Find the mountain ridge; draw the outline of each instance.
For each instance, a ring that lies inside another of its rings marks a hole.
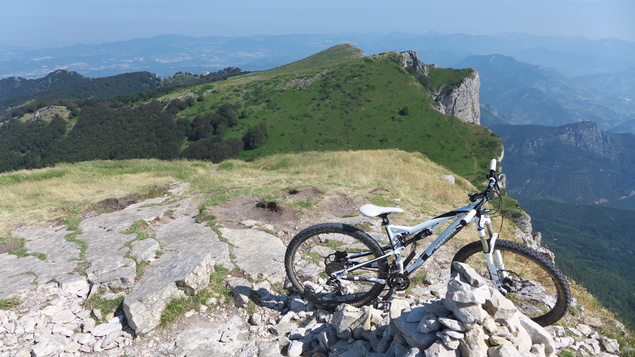
[[[450,67],[467,56],[500,53],[516,57],[520,60],[555,68],[570,77],[599,73],[618,72],[635,67],[635,44],[612,39],[592,40],[577,38],[534,36],[519,34],[507,34],[484,36],[428,32],[424,34],[400,33],[346,33],[334,34],[225,37],[218,36],[198,37],[175,35],[165,35],[149,38],[105,43],[100,45],[76,45],[55,49],[8,49],[0,63],[0,75],[5,76],[20,76],[39,77],[59,67],[77,71],[87,76],[96,77],[134,71],[148,71],[164,76],[180,71],[199,73],[203,71],[216,71],[229,66],[236,66],[249,71],[273,68],[305,57],[340,43],[352,43],[368,53],[411,50],[417,51],[425,62]],[[99,58],[104,55],[108,56],[109,62]],[[189,58],[182,55],[189,52]]]
[[[536,126],[491,125],[491,129],[501,137],[505,146],[506,168],[513,177],[524,177],[524,182],[510,181],[508,187],[510,194],[517,196],[540,197],[588,204],[597,203],[617,208],[635,209],[635,199],[632,188],[635,184],[635,134],[616,134],[601,130],[597,124],[592,122],[581,122],[558,127]]]
[[[476,69],[482,77],[481,96],[481,103],[492,105],[509,124],[534,124],[555,126],[584,121],[598,122],[604,130],[615,131],[635,123],[635,108],[629,100],[604,93],[594,88],[584,87],[547,68],[518,61],[512,57],[496,54],[484,56],[471,56],[455,64],[460,67],[471,67]]]

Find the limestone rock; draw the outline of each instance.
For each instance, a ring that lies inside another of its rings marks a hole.
[[[144,262],[153,260],[157,253],[161,248],[158,241],[154,239],[143,239],[132,243],[129,255],[136,258],[138,262]]]
[[[290,296],[278,290],[284,276],[282,261],[285,251],[278,237],[252,229],[222,230],[233,245],[234,263],[229,258],[229,248],[210,228],[195,222],[192,201],[182,200],[164,204],[162,199],[152,199],[129,207],[122,212],[90,217],[83,225],[82,239],[86,241],[86,276],[76,273],[78,253],[77,244],[65,241],[66,227],[50,229],[24,227],[19,229],[32,252],[44,253],[44,261],[32,256],[22,258],[0,253],[0,277],[4,289],[15,286],[14,293],[24,304],[9,310],[0,310],[0,356],[69,356],[88,355],[149,357],[156,355],[187,356],[290,356],[309,355],[315,357],[340,356],[388,357],[397,356],[553,356],[566,347],[575,354],[603,357],[611,357],[620,354],[618,342],[601,335],[595,321],[590,320],[573,328],[554,326],[544,329],[520,313],[511,302],[494,289],[467,265],[457,266],[459,273],[451,276],[448,269],[435,273],[433,285],[392,299],[389,311],[381,311],[368,306],[360,308],[342,305],[333,313],[297,296]],[[169,326],[155,334],[152,328],[156,325],[165,304],[174,298],[194,294],[209,282],[209,275],[217,265],[238,269],[255,279],[236,278],[233,270],[224,281],[243,302],[238,307],[219,305],[220,295],[212,295],[199,311],[189,310],[178,323],[181,330]],[[104,300],[113,300],[124,296],[123,315],[84,309],[89,291]],[[138,240],[135,235],[122,233],[139,218],[151,223],[147,228],[155,233],[153,239]],[[241,253],[250,244],[273,247],[266,261],[259,252]],[[46,283],[32,274],[24,274],[31,265],[50,278]],[[130,257],[151,263],[137,274],[137,268]],[[46,239],[59,243],[59,249],[69,248],[67,256],[55,251],[57,244],[47,244]],[[245,227],[266,227],[266,224],[243,221]],[[75,259],[68,266],[61,263],[60,257]],[[99,288],[125,287],[129,288],[102,292]],[[262,260],[250,266],[255,257]],[[142,332],[148,335],[132,337]]]
[[[401,333],[403,337],[409,346],[419,348],[420,350],[424,350],[431,346],[435,342],[437,338],[434,332],[424,333],[418,332],[418,324],[416,323],[407,322],[406,316],[402,315],[396,319],[392,320],[392,322],[397,330]]]
[[[332,321],[331,322],[336,331],[338,337],[343,338],[350,338],[352,335],[352,330],[362,324],[362,319],[364,314],[360,309],[350,305],[344,304],[338,307],[333,315]]]
[[[279,238],[268,233],[260,231],[247,229],[241,230],[222,228],[221,233],[231,244],[237,247],[235,254],[235,262],[238,267],[251,277],[257,280],[267,280],[271,283],[282,283],[286,277],[284,267],[284,256],[286,247]]]
[[[158,325],[162,311],[171,300],[193,293],[209,283],[209,276],[214,270],[214,266],[218,264],[227,264],[229,255],[227,245],[219,240],[217,236],[211,229],[199,224],[195,224],[192,218],[182,217],[162,227],[156,234],[157,238],[163,245],[164,254],[161,258],[150,263],[146,270],[144,275],[137,283],[132,291],[124,298],[123,309],[129,324],[137,334],[148,332]]]

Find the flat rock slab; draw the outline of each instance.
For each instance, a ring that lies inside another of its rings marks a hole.
[[[30,289],[32,282],[37,278],[32,274],[27,273],[29,272],[31,266],[38,263],[38,259],[30,256],[22,258],[6,253],[0,254],[0,280],[2,283],[0,287],[0,299],[5,299],[19,292]]]
[[[2,283],[0,287],[0,299],[6,298],[21,291],[28,290],[35,284],[43,284],[59,276],[72,272],[76,265],[80,252],[79,247],[74,243],[66,241],[65,237],[69,232],[62,226],[56,227],[23,227],[13,231],[12,236],[25,239],[25,247],[29,253],[41,253],[44,261],[34,256],[19,257],[6,253],[0,254],[0,279]]]
[[[88,231],[78,236],[79,240],[86,242],[87,246],[85,257],[89,265],[86,269],[86,275],[91,284],[97,287],[101,286],[109,289],[126,288],[131,287],[134,283],[136,275],[136,265],[134,260],[126,257],[129,251],[125,244],[137,238],[135,234],[123,234],[112,231]]]
[[[129,325],[134,329],[137,334],[149,332],[159,324],[161,314],[170,301],[188,294],[192,294],[209,284],[209,276],[214,270],[215,265],[230,266],[228,245],[220,241],[216,233],[208,227],[196,223],[192,217],[181,217],[159,227],[156,233],[156,238],[159,242],[163,253],[159,259],[152,261],[132,290],[124,299],[123,308]]]
[[[281,239],[266,232],[250,229],[237,230],[225,228],[221,228],[221,235],[229,241],[236,248],[233,253],[235,256],[234,262],[237,267],[256,280],[266,280],[272,283],[283,283],[285,279],[284,257],[286,248]]]
[[[160,205],[166,198],[156,198],[143,201],[129,206],[123,210],[88,218],[82,221],[79,226],[82,232],[77,239],[86,242],[87,246],[85,256],[89,266],[86,270],[86,274],[91,284],[113,290],[120,288],[130,288],[134,285],[136,277],[136,264],[134,260],[129,258],[130,252],[129,244],[137,239],[136,234],[124,234],[135,222],[140,221],[151,222],[160,220],[168,211],[186,210],[191,203],[189,199],[181,200],[170,204]]]
[[[129,206],[122,210],[104,214],[94,217],[88,218],[82,221],[79,226],[83,232],[109,231],[122,232],[130,228],[133,223],[137,221],[143,220],[149,223],[153,221],[161,218],[169,211],[180,209],[189,206],[191,199],[185,199],[169,204],[163,204],[166,198],[155,198],[146,200]]]

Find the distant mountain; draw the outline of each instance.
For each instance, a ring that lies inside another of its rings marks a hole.
[[[44,92],[48,90],[90,80],[78,73],[66,70],[56,70],[39,79],[27,79],[19,77],[13,77],[5,78],[0,80],[0,101],[13,97],[33,97],[40,93]]]
[[[612,95],[626,97],[629,102],[635,107],[635,68],[614,73],[596,74],[579,77],[571,79],[573,82],[586,87],[593,88]]]
[[[557,127],[518,125],[492,125],[491,129],[502,138],[505,148],[504,171],[509,174],[508,189],[511,196],[537,197],[552,199],[575,203],[596,204],[619,208],[635,210],[635,134],[618,134],[602,131],[596,124],[589,121]]]
[[[619,97],[605,93],[599,88],[580,85],[556,72],[547,68],[518,61],[512,57],[495,54],[484,56],[469,56],[455,65],[459,68],[472,67],[479,72],[481,79],[480,99],[482,104],[490,104],[509,124],[531,124],[555,126],[584,121],[595,121],[605,130],[616,131],[627,130],[635,121],[635,106],[630,98]]]
[[[155,73],[161,76],[168,76],[178,72],[190,72],[198,74],[206,71],[213,72],[228,67],[237,67],[252,70],[262,70],[271,68],[301,59],[333,45],[323,41],[317,46],[305,36],[298,40],[292,36],[274,37],[270,36],[260,37],[210,37],[200,38],[172,35],[163,35],[158,37],[107,43],[96,45],[88,45],[78,44],[71,47],[5,52],[0,60],[0,75],[34,78],[43,76],[55,69],[69,69],[90,77],[105,77],[124,73],[145,71]]]
[[[500,53],[525,62],[542,65],[559,71],[569,78],[592,74],[613,73],[635,68],[635,43],[612,39],[590,40],[579,38],[548,37],[517,34],[506,34],[490,36],[478,36],[462,34],[442,34],[430,32],[425,34],[391,33],[350,33],[303,35],[224,37],[194,37],[170,35],[93,45],[78,45],[61,48],[28,50],[2,49],[0,61],[0,77],[14,76],[28,78],[41,77],[56,69],[69,69],[90,77],[101,77],[130,72],[146,71],[165,76],[182,71],[197,73],[205,71],[215,71],[228,67],[238,67],[248,71],[269,69],[295,61],[338,44],[351,43],[368,53],[415,50],[425,63],[434,63],[442,67],[450,67],[467,56]]]

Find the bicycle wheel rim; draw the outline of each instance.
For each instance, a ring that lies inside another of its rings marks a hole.
[[[525,247],[512,242],[504,242],[498,241],[497,250],[502,257],[505,269],[499,269],[498,274],[504,289],[507,290],[506,298],[513,302],[518,310],[542,326],[547,326],[557,321],[565,314],[570,294],[564,277],[550,261]],[[466,263],[473,267],[478,273],[485,277],[490,276],[482,250],[475,250],[469,254],[454,259]]]
[[[316,230],[307,234],[291,244],[292,252],[288,255],[285,263],[289,277],[295,288],[311,301],[324,306],[333,306],[343,303],[359,306],[369,303],[382,292],[384,284],[372,281],[365,281],[364,278],[383,279],[381,262],[376,262],[350,272],[346,276],[356,280],[333,279],[330,274],[334,272],[370,261],[378,255],[377,248],[365,239],[361,238],[357,232],[351,232],[343,230],[332,229],[330,230]]]

